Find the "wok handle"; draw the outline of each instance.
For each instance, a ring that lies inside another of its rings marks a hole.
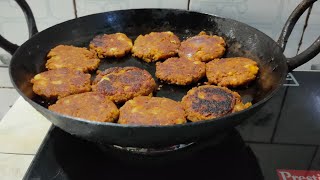
[[[32,12],[29,6],[25,0],[15,0],[23,11],[27,22],[29,33],[29,38],[30,38],[38,32],[35,20]],[[14,53],[19,47],[18,45],[12,43],[0,35],[0,47],[9,52],[12,56]]]
[[[295,9],[291,14],[285,24],[278,40],[278,43],[281,47],[283,51],[285,50],[288,39],[296,23],[301,16],[308,8],[312,6],[313,3],[317,1],[318,0],[303,0]],[[307,62],[317,55],[320,51],[320,35],[313,44],[306,49],[306,50],[295,56],[290,58],[287,58],[287,63],[289,71],[291,71],[294,69]]]

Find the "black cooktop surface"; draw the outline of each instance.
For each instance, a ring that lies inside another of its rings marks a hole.
[[[256,180],[263,179],[294,179],[292,170],[313,170],[320,175],[320,85],[317,81],[320,77],[320,73],[314,72],[295,72],[287,76],[288,84],[256,114],[241,125],[219,136],[212,137],[174,152],[154,155],[144,155],[126,152],[112,147],[93,144],[70,135],[55,127],[51,128],[27,172],[24,179],[59,179],[66,180],[91,179],[109,179],[114,178],[118,180],[131,178],[136,179],[194,179],[252,179]],[[304,173],[303,176],[307,179],[308,174]]]

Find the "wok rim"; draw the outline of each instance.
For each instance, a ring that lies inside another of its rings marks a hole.
[[[17,52],[21,51],[21,47],[27,46],[27,43],[39,36],[44,32],[49,30],[63,25],[72,22],[83,19],[114,12],[128,11],[155,10],[159,11],[163,10],[168,11],[173,11],[188,12],[210,16],[230,21],[243,25],[256,31],[262,34],[267,38],[274,42],[279,48],[281,48],[279,44],[270,37],[263,32],[247,24],[233,19],[222,17],[218,15],[202,12],[191,10],[180,9],[170,8],[139,8],[135,9],[126,9],[110,11],[98,13],[87,15],[73,19],[68,20],[51,26],[44,30],[39,32],[29,39],[22,44],[14,53],[10,62],[9,68],[9,72],[10,80],[13,85],[15,89],[23,98],[25,100],[49,121],[52,122],[50,119],[45,116],[42,112],[53,115],[60,121],[64,118],[70,121],[77,121],[83,124],[89,124],[94,126],[98,125],[103,126],[111,126],[119,128],[128,128],[126,129],[135,128],[158,128],[156,129],[165,128],[180,128],[190,126],[199,126],[204,124],[215,123],[234,117],[238,115],[243,114],[263,104],[272,98],[280,89],[284,83],[288,72],[288,67],[286,62],[284,62],[286,65],[284,71],[285,75],[281,77],[279,83],[276,88],[261,100],[244,110],[238,112],[234,112],[220,117],[208,120],[203,120],[195,122],[189,122],[181,124],[169,125],[138,125],[122,124],[107,122],[103,122],[93,121],[67,115],[60,114],[56,112],[50,110],[42,106],[26,96],[17,86],[12,77],[12,65],[14,61],[18,61]],[[283,53],[281,53],[284,59],[287,59]]]

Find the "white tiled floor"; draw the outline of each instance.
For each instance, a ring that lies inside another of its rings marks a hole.
[[[47,132],[51,125],[50,121],[45,118],[21,97],[20,97],[9,111],[4,117],[0,125],[0,180],[13,180],[22,179],[34,156],[38,150]]]
[[[10,80],[9,75],[8,68],[6,67],[0,67],[0,88],[9,87],[13,87],[13,86]]]
[[[2,55],[0,52],[0,67],[7,67],[12,56],[8,53],[3,51]],[[0,50],[2,50],[1,48]]]
[[[22,179],[33,158],[35,156],[31,155],[26,155],[6,154],[0,154],[0,168],[1,180],[13,180]]]
[[[8,68],[6,67],[0,67],[0,122],[2,118],[14,103],[19,96],[16,90],[14,88],[13,90],[13,85],[12,85],[9,77]]]
[[[0,123],[2,118],[14,103],[16,101],[19,96],[19,95],[15,89],[1,88],[0,89]]]
[[[0,153],[30,154],[36,154],[37,150],[48,130],[51,124],[47,119],[38,112],[29,104],[21,97],[16,101],[16,102],[12,108],[10,109],[10,113],[6,114],[3,119],[0,125]],[[28,137],[26,138],[26,134]]]

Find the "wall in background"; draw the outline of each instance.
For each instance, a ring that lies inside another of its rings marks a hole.
[[[268,1],[258,0],[223,0],[225,1],[217,0],[190,0],[190,9],[193,10],[214,14],[225,17],[231,18],[248,24],[267,34],[275,40],[279,37],[281,31],[284,24],[291,13],[302,0],[272,0]],[[303,50],[314,41],[316,37],[320,35],[320,21],[316,22],[316,19],[319,20],[320,10],[320,3],[316,2],[313,8],[310,19],[314,19],[312,27],[309,24],[308,31],[306,31],[302,46],[299,52]],[[287,57],[291,57],[297,55],[298,46],[305,22],[307,12],[305,12],[296,25],[289,39],[285,52],[284,52]],[[295,70],[310,70],[311,64],[320,64],[320,54],[316,58],[304,65]]]
[[[287,18],[301,0],[272,0],[268,1],[260,0],[182,0],[105,0],[76,0],[76,5],[77,15],[80,16],[113,10],[136,8],[168,8],[187,9],[214,14],[235,19],[253,26],[275,39],[279,36],[281,29]],[[39,30],[45,29],[55,24],[71,19],[75,18],[73,4],[72,0],[27,0],[31,7],[35,15]],[[0,0],[0,33],[14,42],[20,44],[27,40],[27,27],[22,12],[13,0]],[[320,21],[317,21],[320,15],[320,3],[316,2],[313,8],[309,23],[303,41],[300,52],[310,45],[319,34],[320,30]],[[306,14],[300,19],[289,40],[285,55],[289,57],[293,56],[297,53],[298,45],[301,36]],[[298,68],[298,70],[309,70],[312,64],[320,64],[320,57],[319,55],[304,66]],[[0,50],[0,58],[6,54],[1,48]]]
[[[34,14],[39,32],[49,27],[62,22],[75,18],[73,4],[72,0],[27,0],[27,2],[31,8]],[[0,34],[9,40],[15,43],[20,45],[28,39],[28,31],[26,22],[22,11],[19,7],[14,0],[0,0]],[[8,56],[3,49],[0,48],[0,58],[7,58]]]
[[[99,0],[76,0],[77,12],[77,13],[79,17],[91,14],[109,11],[115,10],[126,9],[147,8],[169,8],[184,9],[188,9],[188,0],[103,0],[105,1]]]

